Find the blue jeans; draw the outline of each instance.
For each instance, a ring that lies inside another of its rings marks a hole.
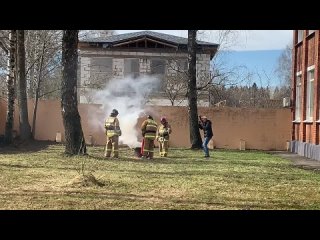
[[[203,151],[204,149],[205,156],[209,156],[209,151],[208,146],[207,146],[211,138],[205,137],[203,143],[202,147],[203,145]]]

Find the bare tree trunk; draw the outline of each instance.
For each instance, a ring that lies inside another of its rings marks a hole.
[[[24,30],[17,30],[17,56],[18,76],[19,82],[18,80],[19,88],[18,96],[19,106],[20,132],[20,136],[22,140],[27,140],[32,138],[31,132],[31,128],[29,122],[28,116],[27,95],[26,90],[25,57],[25,51],[24,34]]]
[[[43,45],[40,62],[39,67],[37,73],[38,71],[37,80],[37,84],[35,92],[34,108],[33,115],[32,132],[33,137],[35,138],[36,123],[37,113],[38,102],[40,93],[40,89],[41,83],[43,61],[44,57],[45,47],[45,43],[44,41]]]
[[[65,134],[66,144],[65,153],[73,155],[78,154],[86,154],[86,146],[82,129],[80,116],[78,111],[77,98],[77,74],[78,54],[77,50],[78,38],[78,30],[63,30],[62,51],[62,97],[61,102],[63,122],[65,130]]]
[[[188,73],[189,77],[188,84],[188,95],[187,93],[189,105],[189,121],[190,135],[191,149],[197,149],[202,148],[202,141],[199,129],[198,122],[197,98],[196,73],[196,58],[197,44],[196,42],[197,30],[188,30],[188,54],[189,68]]]
[[[30,31],[35,31],[33,30],[29,30],[28,33],[29,35],[27,39],[28,41],[26,46],[30,48],[28,58],[29,56],[29,66],[31,63],[31,67],[30,65],[28,71],[29,82],[29,86],[28,93],[29,97],[33,96],[35,95],[34,90],[34,81],[33,81],[35,74],[36,69],[35,68],[37,65],[38,61],[37,56],[37,52],[39,44],[39,42],[37,38],[37,35],[35,35]],[[36,43],[35,44],[37,47],[32,48],[32,43]],[[33,36],[33,38],[30,37]]]
[[[8,67],[7,86],[7,112],[5,130],[5,135],[4,140],[6,144],[8,144],[12,143],[13,139],[12,133],[13,129],[14,117],[14,112],[15,90],[14,86],[15,72],[15,65],[16,43],[16,30],[11,30],[9,37],[10,44],[9,49]]]

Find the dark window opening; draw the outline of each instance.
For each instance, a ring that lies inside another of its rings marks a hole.
[[[130,76],[134,78],[135,78],[139,77],[140,73],[139,59],[133,58],[127,58],[125,59],[124,60],[124,76],[126,77]]]
[[[161,59],[151,59],[151,74],[160,80],[160,84],[158,90],[163,91],[164,91],[166,86],[165,85],[165,77],[166,65],[166,61]]]

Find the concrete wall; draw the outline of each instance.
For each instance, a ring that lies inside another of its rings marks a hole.
[[[213,139],[214,145],[218,148],[239,149],[241,138],[246,142],[246,149],[277,150],[286,150],[286,142],[290,140],[291,129],[290,128],[291,122],[290,109],[252,109],[222,108],[205,108],[199,107],[199,114],[207,116],[213,123],[214,138]],[[62,120],[60,105],[60,101],[54,101],[44,100],[39,102],[37,122],[36,140],[55,140],[57,132],[61,132],[64,140],[64,130]],[[170,141],[171,147],[190,147],[189,138],[189,128],[187,107],[153,107],[151,112],[157,112],[154,116],[158,123],[161,116],[165,115],[171,124],[173,131]],[[105,141],[105,136],[103,130],[103,123],[97,123],[95,128],[88,123],[92,112],[105,117],[107,114],[102,112],[100,105],[88,104],[79,104],[79,110],[81,117],[83,130],[87,140],[90,134],[93,136],[94,143],[98,145],[103,145]],[[6,114],[6,103],[0,100],[0,134],[4,134]],[[28,105],[30,122],[32,122],[32,110],[33,102],[31,99]],[[15,125],[14,129],[18,132],[18,112],[15,110]],[[137,129],[139,127],[143,119],[138,120]]]
[[[290,144],[289,149],[291,152],[299,155],[305,157],[319,161],[320,161],[320,145],[317,145],[305,142],[298,141],[292,140],[294,141],[290,141]]]

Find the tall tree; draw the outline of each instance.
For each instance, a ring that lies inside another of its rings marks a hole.
[[[191,149],[197,149],[202,148],[202,141],[198,125],[198,120],[197,97],[197,92],[196,69],[196,59],[197,45],[196,40],[197,34],[197,30],[188,30],[188,60],[189,64],[188,75],[189,79],[188,80],[188,92],[187,92],[189,108],[189,123],[190,135]]]
[[[78,53],[78,30],[63,30],[62,47],[62,85],[61,90],[62,94],[61,101],[62,112],[63,122],[65,130],[65,138],[66,142],[65,153],[72,155],[81,154],[86,154],[86,146],[84,137],[82,129],[80,116],[78,111],[77,92],[77,75]]]
[[[281,81],[280,85],[283,85],[289,87],[291,86],[291,81],[292,57],[292,44],[290,44],[286,46],[286,47],[282,52],[278,59],[277,58],[277,63],[278,63],[276,68],[275,71],[280,79]]]
[[[33,137],[35,137],[36,127],[37,111],[39,98],[41,86],[41,81],[43,61],[44,59],[45,46],[45,42],[44,41],[42,49],[42,53],[40,57],[40,63],[38,64],[36,64],[38,72],[38,74],[35,74],[34,77],[36,80],[36,84],[34,102],[33,116],[32,129],[32,133]]]
[[[292,48],[293,50],[292,44],[290,44],[286,46],[286,47],[282,52],[278,59],[278,64],[275,71],[277,74],[280,80],[280,93],[278,97],[281,98],[287,97],[291,95],[291,77],[292,71],[291,73],[292,65]]]
[[[15,61],[16,51],[16,30],[11,30],[9,36],[9,52],[8,50],[9,58],[8,62],[7,89],[7,113],[6,117],[5,134],[4,140],[6,144],[8,144],[12,143],[13,139],[13,134],[14,112],[15,90],[15,71],[16,65]]]
[[[34,99],[33,113],[32,132],[33,137],[35,137],[36,129],[38,102],[40,98],[47,98],[51,96],[55,99],[60,99],[61,95],[60,91],[61,67],[61,53],[62,35],[62,31],[52,30],[31,30],[25,31],[26,53],[26,74],[28,90],[28,97]]]
[[[31,132],[31,128],[29,123],[28,114],[27,98],[26,85],[26,80],[25,55],[26,57],[25,50],[25,43],[24,30],[17,30],[17,53],[18,59],[17,57],[18,75],[18,90],[19,88],[18,94],[19,110],[20,132],[20,137],[22,140],[26,140],[31,138],[32,137]]]

